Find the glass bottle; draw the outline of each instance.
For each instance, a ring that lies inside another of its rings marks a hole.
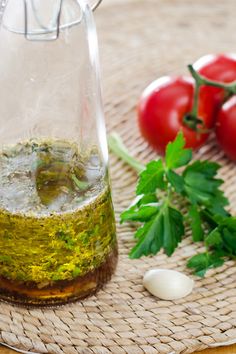
[[[117,261],[117,248],[115,224],[107,167],[108,157],[106,137],[101,96],[96,32],[91,6],[84,0],[8,0],[1,14],[0,35],[0,228],[0,299],[26,305],[47,305],[60,304],[79,299],[93,293],[112,277]]]

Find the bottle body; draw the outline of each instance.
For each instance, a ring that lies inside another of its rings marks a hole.
[[[61,11],[60,20],[67,24],[63,26],[58,23],[59,28],[53,27],[51,31],[34,30],[35,22],[29,23],[27,36],[13,31],[21,32],[20,24],[13,26],[12,8],[6,9],[5,25],[0,32],[0,49],[5,49],[0,65],[2,81],[0,92],[3,104],[0,109],[1,124],[0,141],[0,298],[15,303],[38,305],[49,305],[65,303],[81,298],[94,292],[110,279],[117,263],[117,247],[114,215],[107,166],[107,151],[105,130],[102,110],[96,41],[96,34],[90,8],[83,1],[69,2],[63,1],[63,8],[57,7]],[[28,7],[28,18],[30,22],[31,1],[27,1]],[[49,31],[53,40],[44,40]],[[13,81],[18,73],[19,81]],[[39,8],[34,10],[39,17]]]

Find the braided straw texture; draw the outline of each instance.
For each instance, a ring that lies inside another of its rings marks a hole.
[[[206,348],[236,341],[236,268],[234,262],[227,262],[223,267],[209,272],[205,279],[195,279],[196,285],[192,294],[186,298],[176,301],[161,301],[149,295],[142,286],[142,277],[145,271],[152,267],[163,267],[188,272],[185,260],[201,248],[197,245],[192,245],[188,236],[170,259],[161,253],[152,258],[145,257],[140,260],[129,260],[127,255],[133,244],[133,228],[126,224],[118,227],[118,232],[120,256],[117,271],[111,282],[95,295],[81,302],[53,309],[27,309],[0,303],[0,341],[16,348],[38,353],[95,354],[189,353]],[[236,5],[235,0],[140,0],[124,1],[106,0],[96,13],[102,61],[105,110],[108,130],[118,132],[134,156],[145,162],[156,156],[141,138],[137,128],[135,107],[140,93],[147,84],[155,78],[167,74],[179,74],[186,73],[186,64],[193,62],[205,53],[218,52],[233,52],[235,42],[235,17]],[[132,200],[137,177],[135,173],[115,157],[111,155],[111,173],[113,188],[113,197],[118,221],[119,214]],[[236,211],[236,166],[226,158],[216,145],[213,136],[207,145],[198,152],[196,157],[215,160],[222,164],[221,177],[225,179],[224,189],[231,202],[232,212]]]

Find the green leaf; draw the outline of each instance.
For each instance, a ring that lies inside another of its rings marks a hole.
[[[235,255],[236,255],[236,230],[231,228],[232,229],[224,227],[222,230],[222,234],[223,244],[224,247],[230,254]]]
[[[217,219],[220,217],[221,219],[221,216],[215,215],[212,214],[208,209],[204,208],[205,209],[202,209],[200,213],[201,215],[202,220],[207,224],[209,230],[212,231],[217,227],[219,223]]]
[[[185,192],[191,203],[196,204],[203,205],[207,207],[213,214],[215,213],[221,215],[228,215],[224,208],[227,205],[228,201],[224,196],[222,191],[218,188],[222,185],[223,181],[219,179],[215,178],[219,167],[219,165],[213,162],[205,161],[196,161],[188,166],[183,173],[185,184]]]
[[[136,221],[143,222],[147,221],[151,218],[156,214],[158,213],[159,209],[158,207],[150,206],[141,206],[140,209],[132,208],[129,209],[121,214],[121,222],[128,221]]]
[[[226,256],[232,256],[236,255],[236,222],[235,218],[231,217],[227,217],[219,219],[219,225],[206,237],[205,241],[206,247],[210,247],[218,252],[222,252]]]
[[[139,240],[135,246],[132,250],[130,254],[130,258],[139,258],[145,255],[155,254],[163,247],[166,254],[169,256],[173,253],[178,244],[181,240],[184,233],[183,217],[181,213],[171,207],[163,206],[162,208],[156,216],[137,231],[135,237]]]
[[[122,223],[125,221],[138,221],[143,222],[148,220],[149,219],[158,212],[160,207],[158,201],[158,200],[155,194],[147,194],[145,195],[140,195],[136,197],[136,199],[131,207],[123,212],[120,216],[120,222]]]
[[[169,207],[164,210],[164,219],[163,240],[163,247],[165,251],[165,253],[169,256],[171,256],[181,240],[184,233],[183,217],[181,213],[177,210],[173,208]]]
[[[140,257],[145,255],[146,256],[151,254],[155,255],[161,248],[163,243],[162,236],[163,238],[163,215],[164,214],[160,213],[154,218],[154,220],[144,225],[144,226],[139,233],[138,235],[136,232],[136,238],[138,238],[138,242],[135,247],[131,250],[130,254],[130,258],[140,258]]]
[[[184,181],[183,177],[179,175],[172,170],[168,170],[167,173],[167,178],[169,182],[175,190],[178,193],[182,194],[184,190]]]
[[[141,238],[141,237],[147,233],[149,229],[153,222],[153,220],[149,220],[151,221],[146,222],[143,226],[138,229],[137,230],[134,235],[134,238],[137,239]]]
[[[142,198],[139,198],[136,204],[137,206],[146,205],[154,203],[157,203],[158,201],[156,194],[146,194],[142,196],[139,196]]]
[[[188,166],[185,171],[190,171],[199,172],[209,178],[211,178],[215,177],[220,167],[220,165],[215,162],[209,161],[208,160],[200,161],[202,160],[198,160],[189,165]],[[185,175],[185,172],[184,173]]]
[[[210,179],[216,176],[218,171],[220,167],[220,165],[214,162],[206,160],[200,161],[202,160],[197,160],[187,166],[183,174],[184,175],[190,171],[192,171],[196,173],[199,173],[204,175]]]
[[[167,147],[166,148],[166,165],[168,169],[173,169],[186,165],[192,158],[192,150],[190,149],[184,149],[185,141],[183,134],[183,132],[179,132],[177,136],[173,142],[168,143]]]
[[[195,203],[199,202],[206,205],[210,205],[210,200],[217,197],[216,194],[218,188],[221,184],[222,183],[218,180],[212,179],[207,179],[209,178],[199,172],[195,172],[190,170],[186,173],[184,177],[185,183],[185,188],[192,202]]]
[[[205,240],[205,244],[209,247],[213,247],[214,246],[218,247],[219,245],[221,248],[222,244],[222,239],[221,234],[218,227],[217,227],[207,236]]]
[[[224,209],[229,203],[228,199],[224,196],[224,193],[220,190],[216,190],[213,198],[211,198],[211,204],[212,205],[208,206],[208,210],[213,214],[215,214],[223,216],[230,216],[230,214]]]
[[[144,194],[149,194],[155,192],[157,188],[160,189],[164,189],[166,185],[165,181],[164,180],[164,170],[162,160],[158,160],[156,161],[152,161],[146,165],[146,169],[140,174],[136,192],[137,195]]]
[[[204,232],[202,226],[202,221],[201,216],[196,205],[191,205],[188,212],[188,216],[190,220],[190,225],[192,232],[192,237],[194,242],[198,242],[203,240],[204,236]]]
[[[203,253],[194,256],[188,260],[187,265],[188,268],[190,268],[194,269],[194,273],[199,276],[203,278],[208,268],[208,257],[207,253]]]
[[[230,229],[235,231],[236,229],[236,217],[223,217],[225,218],[219,217],[217,215],[217,220],[220,225],[223,226],[230,228]]]
[[[219,252],[219,254],[215,252],[215,253],[208,254],[210,253],[204,253],[196,255],[189,259],[187,263],[187,267],[194,269],[195,274],[203,278],[208,269],[219,267],[223,265],[224,261],[223,257]]]

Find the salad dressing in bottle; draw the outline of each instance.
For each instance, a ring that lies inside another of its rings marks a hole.
[[[84,0],[9,0],[2,12],[0,27],[0,165],[0,299],[24,305],[49,305],[62,304],[82,298],[93,293],[111,278],[117,264],[117,247],[115,223],[107,166],[108,156],[101,97],[96,32],[91,8]]]

